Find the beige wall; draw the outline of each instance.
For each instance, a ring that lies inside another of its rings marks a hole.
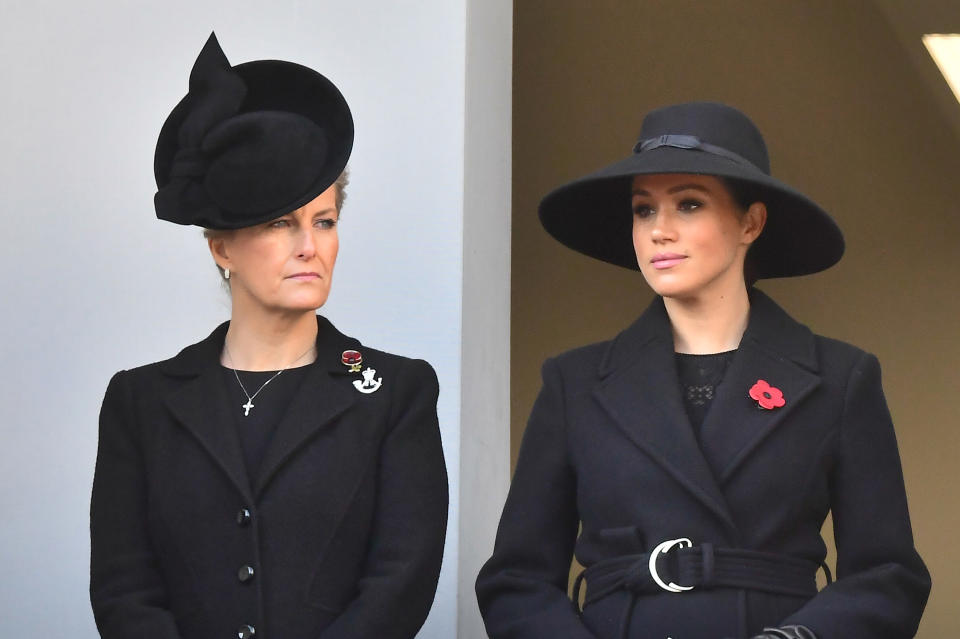
[[[955,402],[960,401],[960,294],[960,137],[943,92],[949,91],[926,66],[933,63],[915,54],[890,2],[820,0],[711,2],[707,0],[636,1],[519,0],[515,1],[511,391],[513,455],[539,385],[539,367],[545,357],[579,344],[608,338],[632,321],[652,296],[639,275],[574,254],[547,237],[536,220],[536,205],[543,194],[561,183],[628,154],[644,113],[655,106],[694,99],[715,99],[735,105],[751,115],[766,135],[775,175],[806,192],[834,214],[847,236],[847,253],[841,264],[825,273],[800,279],[763,282],[760,286],[814,331],[848,341],[877,354],[884,366],[884,384],[897,427],[917,543],[933,574],[934,590],[918,637],[936,638],[960,626],[950,603],[960,600],[960,546],[954,540],[960,505],[960,433]],[[960,32],[960,4],[950,13],[943,1],[930,4],[955,23],[939,30]],[[909,3],[921,12],[926,0]]]

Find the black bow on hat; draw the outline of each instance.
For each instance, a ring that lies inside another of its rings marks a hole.
[[[828,268],[840,260],[845,249],[841,231],[829,214],[800,192],[770,176],[768,153],[761,133],[747,116],[730,106],[712,102],[693,102],[662,107],[651,112],[644,118],[639,139],[630,157],[560,187],[545,196],[539,205],[539,217],[545,229],[555,238],[568,247],[592,257],[634,270],[639,269],[632,241],[631,183],[634,175],[675,173],[707,175],[730,179],[747,184],[754,198],[767,204],[768,216],[763,232],[750,248],[750,258],[757,278],[776,278],[814,273]]]
[[[353,121],[348,105],[339,90],[326,77],[304,66],[279,60],[262,60],[231,66],[212,33],[191,70],[188,94],[174,108],[161,129],[155,153],[155,175],[158,188],[154,200],[157,217],[180,224],[191,224],[212,229],[235,229],[275,219],[307,203],[331,186],[346,166],[353,144]]]

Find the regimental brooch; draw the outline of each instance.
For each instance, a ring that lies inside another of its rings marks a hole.
[[[354,380],[353,385],[360,393],[369,394],[375,392],[382,386],[382,377],[376,378],[376,370],[368,366],[365,370],[362,370],[363,357],[359,351],[353,350],[347,350],[342,353],[341,360],[344,365],[348,367],[349,372],[354,373],[360,372],[362,379]]]

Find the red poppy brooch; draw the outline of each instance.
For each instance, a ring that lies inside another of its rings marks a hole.
[[[361,364],[363,363],[363,359],[361,353],[355,350],[346,350],[342,352],[341,360],[344,365],[348,367],[349,372],[353,373],[361,371]]]
[[[749,389],[749,396],[758,402],[758,408],[770,410],[786,405],[785,399],[781,390],[768,384],[765,380],[760,379]]]

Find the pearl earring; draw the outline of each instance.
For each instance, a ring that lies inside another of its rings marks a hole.
[[[230,278],[230,269],[226,268],[228,269],[224,269],[224,279],[229,280]]]

